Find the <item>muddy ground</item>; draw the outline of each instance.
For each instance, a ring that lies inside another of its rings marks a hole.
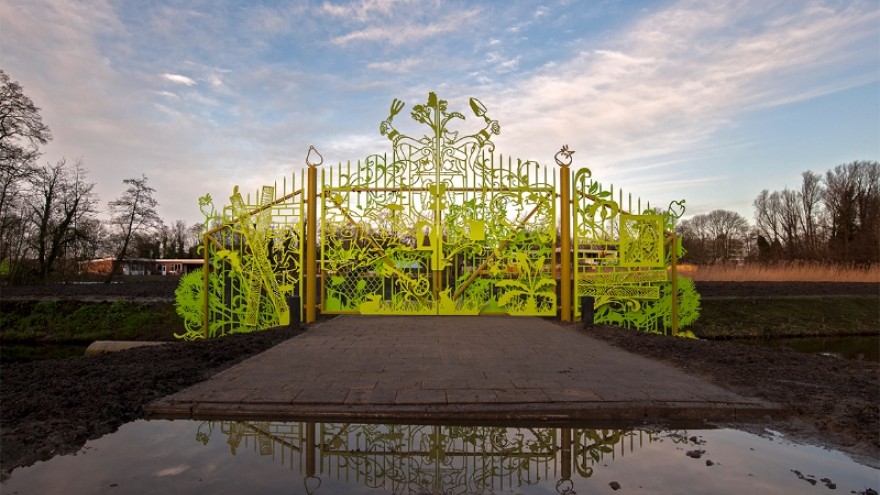
[[[0,364],[0,474],[5,479],[14,468],[79,450],[86,441],[112,432],[125,423],[141,418],[145,404],[198,382],[227,367],[299,333],[287,329],[276,329],[202,342],[182,342],[91,357],[80,357],[15,364]],[[761,348],[738,343],[665,338],[605,326],[583,331],[629,351],[662,360],[740,394],[767,399],[787,407],[791,417],[747,426],[753,429],[773,428],[794,438],[847,451],[866,464],[880,466],[880,364],[797,353],[787,348]],[[0,289],[0,298],[18,299],[159,300],[171,298],[176,284],[172,279],[131,284],[80,284]],[[743,283],[698,283],[702,297],[868,294],[880,294],[879,284]]]
[[[584,332],[602,339],[625,350],[670,363],[678,368],[742,395],[764,399],[784,406],[790,414],[787,418],[751,424],[746,429],[759,432],[766,428],[782,432],[799,441],[831,447],[849,453],[860,462],[880,468],[880,362],[849,360],[814,354],[804,354],[788,348],[761,347],[731,342],[671,338],[622,330],[610,327],[598,327]]]
[[[173,300],[179,279],[172,277],[146,277],[133,283],[117,281],[109,284],[99,283],[66,283],[12,287],[8,286],[0,286],[0,300],[37,300],[42,299],[65,300],[100,301],[130,300],[134,301]],[[872,283],[761,282],[696,282],[696,286],[702,297],[767,297],[790,296],[854,295],[876,295],[880,298],[880,284]]]

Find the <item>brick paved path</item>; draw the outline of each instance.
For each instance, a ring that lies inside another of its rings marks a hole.
[[[688,422],[740,419],[778,413],[775,405],[737,395],[666,365],[613,347],[573,327],[565,327],[537,318],[491,317],[420,317],[342,316],[316,326],[304,333],[190,388],[151,404],[146,411],[153,416],[182,418],[353,421],[511,422],[522,421],[589,421],[595,424],[632,424],[647,421]]]

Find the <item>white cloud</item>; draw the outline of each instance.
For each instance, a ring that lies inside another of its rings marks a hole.
[[[322,3],[322,8],[323,12],[335,17],[342,17],[351,16],[354,14],[354,10],[352,7],[348,7],[340,5],[333,4],[329,2]]]
[[[832,12],[809,9],[781,14],[760,4],[708,6],[687,0],[643,19],[599,49],[584,48],[568,62],[540,69],[515,85],[499,88],[496,106],[505,110],[510,123],[497,141],[515,143],[530,156],[544,152],[548,142],[568,143],[595,165],[624,172],[632,161],[653,160],[698,146],[745,112],[814,96],[819,88],[843,89],[840,80],[832,75],[833,82],[823,80],[860,57],[850,47],[876,36],[878,10],[861,3]],[[862,66],[862,77],[849,78],[853,85],[870,77],[877,81],[876,70],[870,76]]]
[[[198,84],[199,80],[206,82],[214,92],[225,94],[231,94],[231,88],[227,85],[225,81],[233,77],[234,75],[232,70],[189,60],[182,63],[188,73],[194,74],[194,77],[185,77]]]
[[[372,62],[367,64],[368,69],[386,72],[407,73],[412,71],[422,65],[422,60],[415,58],[408,58],[400,60],[381,62]]]
[[[191,86],[196,85],[196,81],[186,76],[176,74],[164,73],[161,76],[165,79],[171,82],[178,84],[182,84],[187,86]]]
[[[340,5],[329,2],[324,2],[320,8],[323,12],[334,17],[338,17],[348,20],[354,20],[360,22],[366,22],[372,20],[378,15],[386,16],[392,13],[393,9],[399,8],[400,4],[414,3],[416,0],[360,0],[359,2],[355,2],[348,5]]]
[[[496,71],[500,73],[506,73],[516,71],[521,57],[515,57],[515,58],[503,60],[499,61],[496,66]]]
[[[249,30],[263,37],[267,35],[280,35],[285,34],[297,29],[299,20],[301,20],[307,11],[307,7],[304,5],[287,4],[280,7],[273,7],[262,5],[250,5],[245,12],[245,23]]]
[[[450,14],[438,22],[421,24],[415,23],[407,23],[402,19],[390,24],[383,24],[334,37],[331,41],[332,44],[343,47],[357,41],[386,42],[393,46],[397,46],[416,42],[443,34],[466,29],[469,25],[479,14],[479,10],[471,9]]]
[[[285,167],[300,166],[309,143],[320,147],[330,163],[387,149],[388,143],[376,131],[393,97],[422,101],[429,89],[469,115],[466,96],[478,96],[502,126],[497,151],[553,164],[552,154],[564,143],[576,150],[576,165],[589,165],[598,179],[663,192],[678,183],[687,198],[688,189],[723,184],[725,171],[685,169],[693,155],[705,162],[725,153],[713,140],[720,130],[734,127],[747,112],[791,103],[877,81],[876,39],[880,18],[876,4],[854,1],[841,6],[816,1],[811,8],[783,1],[736,4],[687,1],[640,11],[628,26],[547,46],[537,34],[561,8],[536,21],[534,4],[495,7],[486,2],[478,9],[440,2],[419,2],[418,9],[405,0],[329,2],[310,7],[237,9],[218,8],[180,9],[161,2],[141,11],[130,4],[93,0],[71,3],[34,0],[17,4],[0,0],[0,18],[16,20],[3,23],[3,65],[42,109],[56,139],[45,149],[48,162],[65,156],[83,156],[103,203],[119,194],[122,179],[146,173],[157,190],[161,214],[170,220],[198,213],[194,199],[206,192],[225,199],[233,182],[271,182]],[[567,11],[586,7],[572,4]]]

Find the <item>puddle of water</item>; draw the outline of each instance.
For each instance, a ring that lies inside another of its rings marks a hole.
[[[138,421],[126,424],[115,433],[87,443],[77,455],[61,456],[15,471],[2,486],[3,494],[88,494],[155,493],[196,494],[353,493],[574,494],[615,492],[659,494],[726,493],[786,494],[793,493],[863,493],[880,485],[880,470],[855,463],[841,453],[789,442],[772,432],[765,437],[730,429],[653,431],[649,430],[599,430],[575,428],[339,424],[260,422]]]

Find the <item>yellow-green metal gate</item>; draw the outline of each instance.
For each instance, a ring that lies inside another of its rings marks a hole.
[[[497,313],[555,316],[557,308],[554,256],[556,241],[556,191],[553,174],[536,163],[494,156],[491,138],[501,127],[487,116],[481,102],[471,98],[471,109],[484,126],[477,133],[461,136],[448,127],[453,119],[464,119],[463,113],[447,111],[447,103],[431,93],[426,104],[413,107],[412,118],[432,131],[417,140],[395,130],[393,119],[404,106],[395,99],[389,117],[381,124],[381,131],[393,143],[391,155],[374,155],[361,162],[322,171],[321,274],[322,313],[399,314],[474,314]]]
[[[206,217],[203,250],[206,269],[197,277],[185,277],[178,292],[178,306],[188,325],[184,338],[206,337],[287,324],[294,313],[310,323],[320,313],[443,315],[509,314],[559,317],[565,322],[580,317],[580,298],[593,297],[597,321],[655,331],[678,330],[680,313],[689,321],[696,318],[699,299],[691,284],[674,273],[681,247],[673,232],[674,221],[683,214],[683,201],[671,203],[666,210],[651,207],[593,181],[589,168],[570,169],[573,152],[564,147],[556,156],[557,167],[548,169],[535,162],[496,155],[491,138],[502,130],[479,100],[470,98],[470,118],[478,121],[469,135],[453,128],[453,123],[468,127],[464,113],[449,110],[447,102],[430,93],[426,102],[411,108],[412,121],[429,131],[417,138],[399,131],[395,119],[406,106],[396,99],[379,130],[391,143],[391,152],[332,167],[320,167],[315,148],[310,148],[307,171],[298,179],[264,187],[253,196],[243,197],[236,189],[222,213],[215,212],[210,196],[200,197],[200,206]]]

